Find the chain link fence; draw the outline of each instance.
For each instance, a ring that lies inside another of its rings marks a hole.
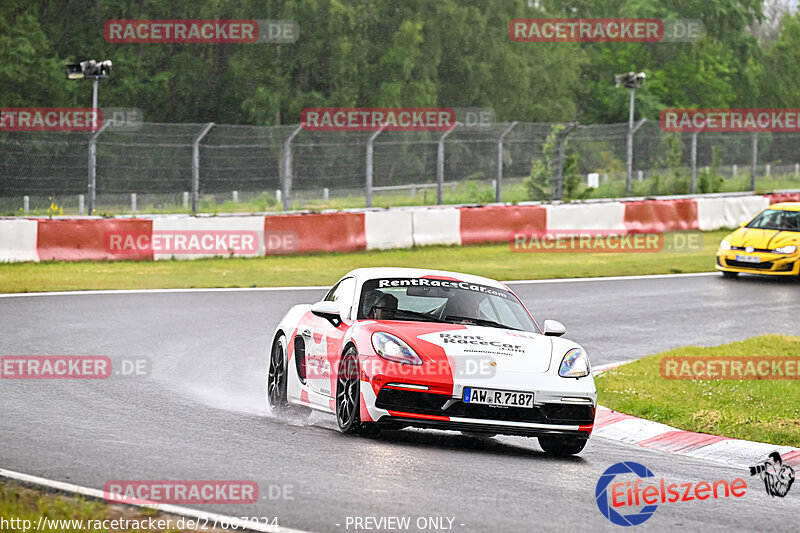
[[[800,133],[664,133],[656,121],[644,121],[634,134],[631,176],[627,171],[628,124],[589,125],[512,122],[470,127],[459,125],[451,132],[308,132],[295,125],[269,127],[204,124],[144,124],[136,131],[102,130],[98,133],[0,132],[0,215],[36,215],[99,214],[248,212],[445,203],[476,203],[562,200],[796,188],[800,186]],[[90,188],[94,172],[95,198]]]

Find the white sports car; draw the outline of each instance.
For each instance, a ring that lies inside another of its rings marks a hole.
[[[280,322],[271,340],[266,399],[272,412],[314,409],[335,414],[341,432],[373,435],[382,428],[425,427],[482,435],[505,434],[538,437],[540,445],[547,453],[566,455],[581,452],[593,428],[597,396],[588,356],[578,344],[562,338],[564,326],[555,321],[545,320],[541,329],[517,296],[502,283],[482,277],[443,271],[404,268],[370,268],[353,270],[336,283],[320,303],[293,306]]]

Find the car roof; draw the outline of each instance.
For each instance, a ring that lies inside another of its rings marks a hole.
[[[361,282],[371,279],[380,278],[418,278],[422,277],[451,278],[460,281],[470,282],[503,289],[508,290],[506,286],[500,282],[492,279],[474,275],[449,271],[430,269],[395,267],[372,267],[370,268],[361,268],[352,270],[348,275],[353,275]]]
[[[770,205],[769,209],[781,210],[794,211],[800,211],[800,202],[781,202],[783,203],[778,203]]]

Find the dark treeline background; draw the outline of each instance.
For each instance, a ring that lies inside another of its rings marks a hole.
[[[90,59],[111,59],[114,65],[111,77],[100,82],[100,106],[141,107],[148,122],[206,122],[265,125],[298,123],[302,108],[313,106],[411,106],[492,107],[500,121],[579,121],[585,124],[627,121],[629,91],[614,87],[613,74],[631,70],[647,72],[647,86],[637,93],[637,117],[656,118],[663,107],[800,107],[800,19],[780,0],[568,0],[91,0],[1,0],[0,5],[0,107],[43,106],[91,106],[91,83],[65,80],[64,63]],[[514,43],[507,37],[510,19],[542,17],[629,17],[702,19],[707,35],[701,42],[632,44]],[[279,44],[111,44],[104,41],[103,24],[108,19],[290,19],[298,21],[301,34],[298,42]]]

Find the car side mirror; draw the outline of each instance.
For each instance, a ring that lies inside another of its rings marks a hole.
[[[310,310],[315,315],[327,319],[334,327],[338,327],[342,322],[338,303],[333,301],[321,301],[313,304]]]
[[[565,326],[561,323],[557,321],[553,320],[545,320],[543,325],[544,329],[544,335],[549,336],[560,336],[564,335],[566,331]]]
[[[748,222],[742,222],[737,226],[742,227],[743,227],[747,226]]]

